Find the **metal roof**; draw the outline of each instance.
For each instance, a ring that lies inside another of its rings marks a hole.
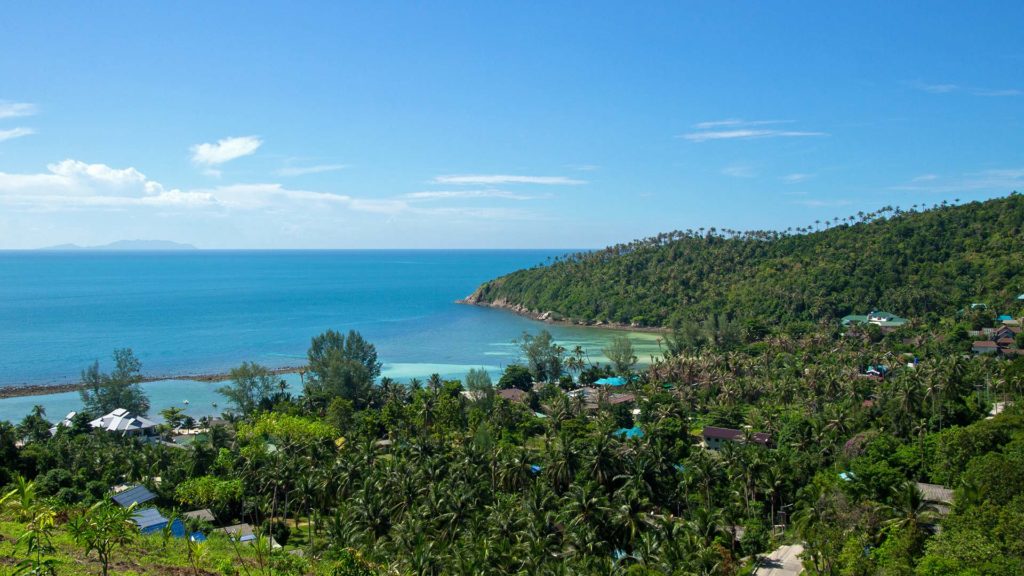
[[[155,499],[156,495],[152,493],[149,489],[141,485],[137,485],[114,495],[112,498],[119,506],[127,508],[133,504],[143,504]]]
[[[156,423],[140,416],[135,415],[122,408],[118,408],[110,413],[94,420],[89,423],[94,428],[100,428],[112,432],[137,432],[147,430],[156,426]]]
[[[163,528],[168,523],[168,519],[162,516],[156,508],[146,508],[135,511],[132,516],[132,519],[139,528],[140,532],[147,533],[152,532]]]

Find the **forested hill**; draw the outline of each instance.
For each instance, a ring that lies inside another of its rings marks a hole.
[[[784,232],[741,232],[716,229],[667,233],[590,253],[581,253],[535,268],[518,271],[483,284],[466,301],[575,320],[665,327],[684,319],[700,320],[724,313],[731,318],[756,320],[768,323],[834,318],[878,308],[909,318],[922,317],[929,313],[950,314],[977,300],[998,308],[1019,304],[1014,298],[1024,291],[1024,196],[1015,192],[1008,197],[962,205],[943,205],[924,210],[887,208]]]

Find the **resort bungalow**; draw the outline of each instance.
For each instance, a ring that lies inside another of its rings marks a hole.
[[[847,315],[841,319],[841,325],[846,326],[854,324],[872,324],[880,327],[886,332],[894,330],[906,324],[907,320],[889,312],[879,311],[875,310],[865,315]]]
[[[725,442],[744,442],[746,434],[743,430],[707,426],[702,430],[702,443],[706,449],[719,450]],[[751,439],[756,443],[767,446],[771,441],[771,434],[759,432],[751,434]]]
[[[972,345],[972,351],[976,354],[993,354],[999,351],[999,345],[994,341],[988,340],[990,341],[975,341]]]
[[[123,435],[144,434],[149,434],[154,433],[157,425],[156,423],[140,416],[135,415],[122,408],[118,408],[108,414],[94,420],[89,423],[93,428],[100,429],[110,432],[118,432]]]

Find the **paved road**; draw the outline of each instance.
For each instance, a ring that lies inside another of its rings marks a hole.
[[[754,573],[755,576],[795,576],[801,573],[803,569],[801,561],[798,557],[803,551],[803,546],[799,544],[794,545],[781,546],[770,554],[768,557],[762,560],[759,567]]]

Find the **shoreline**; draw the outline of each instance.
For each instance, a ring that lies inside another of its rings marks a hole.
[[[659,334],[665,334],[669,332],[669,328],[634,325],[610,322],[601,322],[593,323],[576,319],[556,317],[557,313],[550,311],[541,313],[530,310],[520,304],[511,304],[503,300],[492,302],[481,302],[475,293],[463,299],[456,300],[455,304],[474,306],[505,311],[533,320],[550,324],[572,327],[601,329]]]
[[[86,387],[79,382],[74,383],[30,384],[21,386],[11,385],[0,387],[0,399],[4,399],[20,397],[41,396],[70,392],[79,391]],[[166,376],[143,376],[140,383],[145,383],[161,381],[195,381],[212,383],[225,381],[231,378],[230,373],[202,373],[198,374],[185,374]],[[273,376],[303,372],[305,365],[276,368],[268,370]]]

